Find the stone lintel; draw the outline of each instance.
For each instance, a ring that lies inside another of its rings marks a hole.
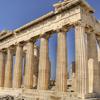
[[[5,41],[1,41],[0,46],[1,50],[2,48],[6,48],[10,45],[15,44],[21,41],[22,39],[22,41],[24,40],[26,41],[30,39],[31,38],[40,38],[38,37],[42,34],[43,35],[44,33],[48,34],[47,30],[48,31],[56,32],[55,31],[55,29],[58,27],[66,25],[68,26],[69,25],[70,27],[74,25],[73,24],[79,20],[81,20],[80,12],[80,8],[78,8],[78,9],[75,13],[75,14],[73,13],[74,11],[74,9],[72,10],[73,15],[76,15],[71,17],[70,16],[72,15],[67,16],[67,14],[66,12],[66,16],[64,15],[66,18],[66,20],[62,18],[64,18],[64,17],[60,17],[60,14],[62,15],[64,14],[63,10],[62,13],[57,14],[52,13],[49,15],[48,13],[48,18],[44,18],[46,17],[42,18],[46,20],[37,19],[39,21],[34,22],[36,21],[32,21],[31,24],[29,23],[26,25],[21,27],[25,28],[23,31],[20,27],[16,32],[16,30],[13,32],[17,34],[13,36],[15,37],[10,37],[9,42],[6,41],[9,41],[5,39]],[[94,28],[95,32],[96,30],[95,34],[96,33],[100,32],[99,25],[100,27],[100,24],[95,22],[97,21],[95,19],[94,22],[92,21],[88,23],[91,24]],[[38,26],[40,23],[40,26],[38,27],[43,26],[43,30],[42,28],[38,28],[37,24]],[[27,30],[30,28],[28,27],[33,27],[31,30]],[[36,26],[36,30],[35,31],[34,25]],[[47,23],[51,23],[52,25],[52,26],[49,24]],[[93,26],[94,24],[92,23],[95,23],[95,26]],[[78,17],[77,18],[77,19],[74,18]],[[67,20],[68,17],[69,20]],[[26,36],[29,35],[28,37]],[[13,44],[12,42],[13,39]],[[72,17],[72,21],[71,19]],[[26,30],[28,31],[25,31]],[[26,35],[23,35],[24,34]],[[23,38],[20,38],[21,37]]]

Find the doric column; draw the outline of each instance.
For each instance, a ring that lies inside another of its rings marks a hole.
[[[26,58],[26,62],[25,73],[25,77],[24,84],[25,88],[31,89],[32,87],[33,89],[33,74],[34,70],[33,72],[34,68],[34,43],[30,41],[28,41],[27,45]]]
[[[87,60],[88,62],[87,57],[87,40],[85,32],[85,28],[83,24],[82,26],[81,23],[75,26],[75,54],[76,58],[75,56],[76,60],[76,63],[75,61],[76,65],[76,77],[77,81],[76,79],[77,89],[77,93],[79,97],[84,98],[85,98],[85,96],[88,92],[88,65]]]
[[[13,84],[13,88],[20,88],[22,83],[22,63],[23,61],[22,60],[23,56],[22,58],[23,54],[23,49],[21,45],[22,44],[18,44],[16,48],[16,56],[14,69],[14,73]]]
[[[91,70],[89,77],[89,81],[90,79],[89,84],[90,82],[89,87],[89,93],[97,93],[97,95],[100,94],[100,66],[98,64],[98,57],[97,46],[96,37],[94,33],[92,32],[91,31],[88,35],[88,57],[90,65],[88,63],[88,67],[90,71]]]
[[[12,86],[12,71],[13,57],[12,52],[10,48],[8,48],[7,51],[7,57],[5,69],[5,78],[4,87],[11,88]]]
[[[56,76],[56,90],[60,92],[66,92],[67,90],[67,53],[66,44],[67,46],[66,41],[67,43],[66,38],[66,34],[67,30],[66,30],[62,28],[62,29],[57,30],[58,34],[57,33],[58,37],[57,52],[57,61]]]
[[[40,42],[40,53],[39,62],[39,66],[38,79],[38,89],[41,90],[47,90],[48,89],[49,79],[49,67],[48,65],[49,57],[48,51],[49,52],[48,48],[49,50],[48,45],[48,38],[46,37],[41,37]]]
[[[3,87],[4,85],[4,76],[5,66],[5,62],[4,55],[3,51],[0,51],[0,87]]]

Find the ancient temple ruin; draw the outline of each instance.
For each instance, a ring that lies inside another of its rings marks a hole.
[[[54,10],[43,16],[17,29],[12,31],[1,31],[0,34],[0,97],[8,95],[11,96],[16,99],[21,98],[19,99],[28,100],[72,100],[87,99],[91,100],[95,97],[95,100],[99,100],[100,96],[100,67],[99,63],[100,59],[100,49],[98,53],[97,50],[97,43],[100,47],[100,22],[95,18],[94,13],[94,9],[84,0],[64,0],[53,5],[54,9]],[[73,92],[69,92],[68,89],[68,81],[67,77],[68,73],[67,69],[68,67],[67,58],[66,35],[70,28],[72,28],[72,26],[75,30],[75,68],[73,85],[74,89]],[[58,41],[57,49],[56,76],[56,80],[51,82],[51,86],[55,85],[55,89],[54,90],[50,89],[50,60],[48,54],[49,54],[48,39],[56,32],[57,34],[57,38],[58,36],[57,43]],[[40,48],[35,45],[35,43],[39,38],[40,40]],[[13,56],[15,56],[15,62],[14,69],[12,69],[13,60]],[[24,66],[24,71],[22,75],[22,72],[22,66]],[[24,58],[24,65],[22,65],[23,61]],[[11,74],[14,73],[13,75]]]

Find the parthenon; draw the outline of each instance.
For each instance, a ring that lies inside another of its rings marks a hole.
[[[80,99],[89,100],[100,100],[100,63],[99,65],[100,57],[100,43],[100,21],[95,18],[94,13],[95,12],[93,8],[84,0],[63,0],[53,5],[54,9],[54,10],[39,18],[19,28],[12,31],[1,31],[0,34],[0,97],[7,95],[14,97],[15,100],[19,99],[22,100],[82,100]],[[76,29],[75,30],[75,62],[74,64],[75,70],[74,74],[72,88],[73,86],[73,91],[68,91],[68,58],[66,42],[66,38],[67,32],[72,28]],[[49,48],[48,43],[49,45],[49,39],[55,32],[57,35],[57,50],[56,73],[56,77],[55,82],[52,82],[52,86],[56,85],[55,86],[54,90],[50,88],[50,74],[52,74],[50,68],[51,70],[51,63],[49,57]],[[36,46],[35,44],[38,39],[40,39],[40,47]],[[13,68],[13,57],[15,57],[15,59],[14,70]],[[97,47],[97,43],[98,45],[98,50]]]

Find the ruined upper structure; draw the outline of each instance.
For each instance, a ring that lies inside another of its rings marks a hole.
[[[93,12],[94,14],[94,9],[84,0],[65,0],[52,5],[55,9],[47,14],[13,31],[2,31],[0,34],[0,88],[1,86],[0,94],[7,94],[11,95],[20,94],[23,99],[41,100],[53,100],[58,99],[56,100],[78,99],[79,97],[84,99],[87,98],[91,99],[95,97],[97,98],[100,97],[100,68],[98,60],[98,56],[100,52],[98,54],[97,51],[97,42],[100,47],[100,22],[94,17]],[[75,64],[76,68],[75,73],[75,78],[74,83],[75,81],[74,91],[75,91],[72,96],[72,97],[69,96],[67,90],[67,57],[66,36],[66,32],[68,32],[70,28],[74,28],[75,30]],[[58,38],[57,52],[56,73],[56,82],[55,87],[56,87],[54,91],[50,90],[49,86],[50,78],[50,66],[49,53],[48,40],[56,31]],[[39,54],[37,57],[37,61],[35,61],[34,48],[35,43],[39,38],[40,40],[40,45]],[[22,82],[22,61],[23,57],[25,60],[25,70],[23,80]],[[12,67],[13,53],[15,56],[14,75],[12,75]],[[38,61],[39,59],[39,64],[33,64]],[[25,50],[23,49],[26,48]],[[24,52],[24,57],[23,55]]]

